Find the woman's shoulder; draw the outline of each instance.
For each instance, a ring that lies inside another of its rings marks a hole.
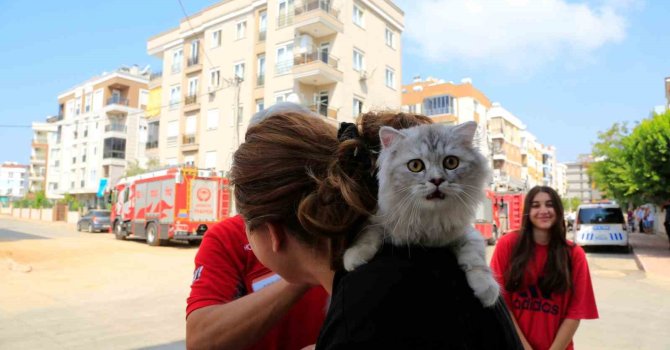
[[[498,241],[496,245],[505,246],[505,247],[509,246],[513,246],[518,240],[520,238],[520,234],[518,230],[514,230],[509,232],[501,237]]]

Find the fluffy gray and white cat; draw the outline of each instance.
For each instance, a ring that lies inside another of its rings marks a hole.
[[[468,122],[452,126],[438,124],[423,125],[401,130],[382,126],[380,133],[382,147],[378,161],[379,199],[378,210],[367,227],[344,253],[344,267],[350,271],[370,260],[380,248],[384,239],[396,246],[402,246],[415,244],[431,247],[452,246],[460,267],[465,271],[468,283],[484,306],[495,304],[499,294],[499,286],[488,268],[485,257],[485,243],[481,235],[473,227],[476,209],[483,199],[485,187],[491,172],[486,159],[474,145],[473,139],[478,125],[474,122]]]

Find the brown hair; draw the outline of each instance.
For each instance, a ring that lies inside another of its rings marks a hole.
[[[374,166],[379,145],[379,128],[385,124],[399,129],[432,122],[429,117],[404,113],[382,112],[364,114],[359,118],[358,125],[360,136],[338,142],[336,128],[321,118],[295,113],[276,114],[249,128],[244,142],[235,153],[231,176],[237,208],[251,230],[268,221],[282,223],[297,239],[314,246],[326,238],[330,240],[333,269],[341,267],[341,253],[360,230],[377,205],[377,196]],[[361,151],[370,161],[361,161],[354,159]]]
[[[545,295],[554,292],[561,293],[566,291],[572,286],[571,271],[570,247],[566,239],[566,232],[564,220],[564,210],[559,194],[549,186],[535,186],[527,194],[524,201],[522,225],[519,239],[513,250],[511,262],[505,274],[505,288],[509,291],[517,291],[525,287],[524,278],[528,264],[534,253],[533,225],[530,221],[530,209],[535,196],[542,191],[550,196],[555,213],[556,219],[549,230],[548,256],[543,271],[544,276],[538,283],[540,289]]]

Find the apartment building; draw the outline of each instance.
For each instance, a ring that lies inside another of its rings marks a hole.
[[[521,157],[521,175],[520,179],[524,182],[527,188],[531,188],[538,185],[542,185],[542,150],[541,152],[542,145],[537,140],[536,136],[527,130],[521,130],[521,145],[520,149]]]
[[[149,98],[147,107],[145,114],[147,125],[147,140],[145,146],[145,154],[148,164],[156,165],[160,163],[160,155],[158,150],[159,140],[159,135],[160,119],[162,108],[162,72],[152,72],[150,78],[148,85],[149,91]]]
[[[362,112],[378,108],[399,108],[401,100],[401,40],[404,13],[390,0],[331,1],[325,0],[298,1],[290,0],[237,0],[218,3],[182,20],[178,27],[150,38],[147,45],[148,53],[163,60],[161,109],[158,128],[158,150],[161,164],[189,163],[202,168],[213,168],[226,171],[231,167],[232,154],[242,139],[251,116],[256,112],[289,98],[309,107],[330,122],[351,121]]]
[[[487,114],[489,132],[492,146],[493,172],[495,190],[500,191],[523,191],[528,188],[526,180],[522,175],[523,166],[521,138],[526,127],[520,119],[504,108],[498,103],[493,103]],[[532,157],[537,158],[537,153],[532,153]]]
[[[567,198],[567,165],[563,163],[556,163],[555,180],[555,188],[560,196],[563,198]]]
[[[0,205],[6,205],[11,201],[23,197],[27,192],[28,188],[29,166],[19,164],[15,162],[5,162],[0,165]]]
[[[49,139],[54,137],[57,129],[55,125],[51,123],[37,122],[33,122],[32,127],[33,135],[31,145],[31,154],[29,170],[29,181],[28,188],[29,192],[33,193],[46,190],[46,179],[49,148]]]
[[[103,205],[97,194],[103,191],[108,183],[113,183],[123,176],[128,163],[137,161],[141,166],[147,160],[144,154],[147,129],[144,111],[148,103],[149,93],[147,86],[149,75],[148,67],[141,70],[136,66],[119,68],[113,72],[94,77],[66,91],[58,96],[59,107],[57,116],[48,119],[56,129],[55,136],[49,143],[47,182],[47,198],[60,198],[67,193],[71,194],[86,206],[97,207]]]
[[[565,163],[567,168],[566,172],[567,192],[566,194],[567,198],[579,198],[584,203],[588,203],[600,200],[602,197],[601,193],[596,188],[588,173],[589,164],[593,162],[593,159],[588,155],[580,155],[577,161]]]
[[[542,173],[542,185],[551,187],[555,189],[557,188],[556,179],[556,150],[554,146],[548,145],[541,145]]]
[[[435,122],[447,124],[456,124],[468,121],[474,121],[478,123],[478,130],[476,138],[481,152],[491,158],[487,129],[487,113],[492,105],[487,96],[482,92],[474,87],[470,78],[465,78],[458,84],[431,77],[422,80],[420,76],[416,76],[411,84],[402,87],[402,109],[408,112],[423,114],[432,118]]]

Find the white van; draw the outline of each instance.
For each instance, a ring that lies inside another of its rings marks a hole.
[[[619,205],[613,204],[583,204],[578,207],[575,223],[575,232],[574,239],[575,243],[581,246],[592,245],[603,245],[629,247],[628,234],[622,210]]]

